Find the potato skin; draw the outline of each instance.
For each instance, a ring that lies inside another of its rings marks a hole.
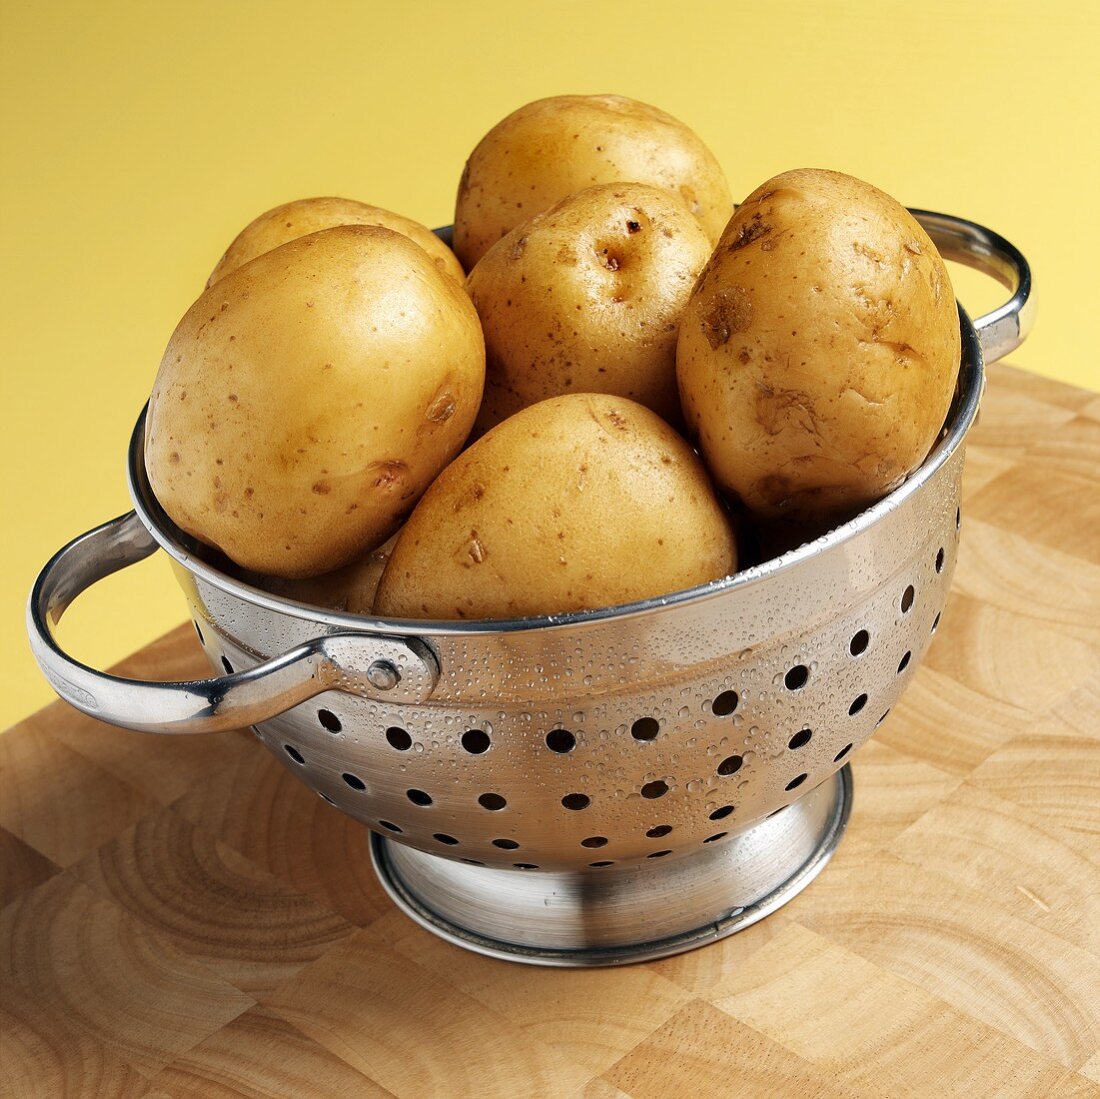
[[[532,403],[571,392],[610,393],[640,402],[674,424],[681,420],[675,369],[676,338],[679,320],[698,275],[710,256],[711,245],[699,224],[679,199],[667,192],[644,184],[605,184],[579,191],[512,230],[485,254],[471,273],[466,285],[481,320],[486,340],[487,366],[486,391],[476,430],[483,431]]]
[[[487,133],[469,157],[459,185],[454,222],[454,250],[468,272],[493,244],[521,222],[577,191],[599,183],[636,182],[657,186],[677,194],[700,221],[712,243],[717,240],[732,211],[732,199],[727,181],[714,155],[687,126],[661,110],[627,97],[612,95],[565,95],[534,101],[510,114]]]
[[[957,311],[946,267],[925,231],[899,203],[867,183],[835,172],[805,169],[779,174],[752,193],[731,220],[685,311],[678,340],[677,371],[686,419],[718,484],[758,514],[815,520],[844,514],[881,498],[920,465],[933,444],[948,412],[960,365],[961,342]]]
[[[313,576],[339,567],[388,539],[432,479],[461,448],[476,415],[484,380],[484,345],[476,314],[465,292],[407,238],[379,227],[341,226],[300,238],[254,259],[204,292],[179,323],[165,352],[149,404],[145,458],[151,487],[167,513],[180,527],[250,570],[281,577]]]
[[[245,263],[294,239],[340,225],[372,225],[384,227],[405,236],[424,249],[442,271],[461,283],[466,276],[453,252],[428,228],[413,220],[388,210],[350,199],[335,197],[318,197],[298,200],[280,205],[258,216],[237,235],[215,267],[207,282],[208,288]]]
[[[607,395],[579,394],[555,398],[525,409],[489,432],[448,466],[423,497],[398,538],[378,588],[374,611],[389,618],[496,619],[601,608],[681,590],[731,574],[736,568],[736,545],[728,519],[696,454],[661,418],[634,402]]]

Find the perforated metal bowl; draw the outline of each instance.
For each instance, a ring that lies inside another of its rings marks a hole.
[[[771,911],[808,883],[824,864],[843,831],[852,791],[847,761],[892,708],[937,629],[953,572],[960,527],[959,490],[966,436],[983,392],[983,364],[1021,343],[1031,320],[1030,279],[1025,259],[1006,240],[961,219],[917,212],[943,253],[998,275],[1014,292],[1011,301],[973,326],[960,308],[963,354],[959,388],[943,434],[919,472],[884,500],[818,540],[720,582],[637,604],[581,614],[503,622],[404,622],[345,615],[277,598],[221,572],[163,513],[148,486],[143,461],[144,415],[136,426],[128,460],[134,511],[70,543],[46,566],[31,595],[29,626],[36,657],[59,693],[83,711],[129,728],[170,734],[252,726],[267,749],[320,796],[374,830],[375,866],[392,897],[415,919],[451,940],[497,956],[560,965],[601,964],[669,954],[730,933]],[[180,685],[122,681],[76,663],[60,650],[49,627],[74,597],[91,583],[159,548],[170,554],[215,679]]]

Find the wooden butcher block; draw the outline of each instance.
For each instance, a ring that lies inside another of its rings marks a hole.
[[[538,969],[485,958],[441,942],[394,909],[372,875],[367,832],[300,784],[247,733],[163,738],[113,729],[56,702],[0,736],[0,1092],[5,1096],[386,1096],[413,1097],[924,1096],[1100,1096],[1100,396],[996,365],[966,459],[961,555],[942,627],[900,704],[854,761],[855,801],[850,829],[823,875],[781,911],[729,939],[672,959],[604,970]],[[207,673],[192,630],[181,628],[125,662],[123,674],[174,679]]]

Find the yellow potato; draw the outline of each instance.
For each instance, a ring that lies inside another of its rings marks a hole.
[[[555,398],[527,408],[496,427],[460,455],[428,489],[401,532],[382,577],[375,600],[375,613],[391,618],[494,619],[595,609],[670,593],[724,577],[736,569],[736,547],[730,524],[699,459],[685,442],[655,414],[630,400],[606,395],[580,394]]]
[[[150,401],[145,456],[151,487],[168,515],[186,532],[220,549],[240,566],[274,576],[303,577],[331,571],[387,540],[430,482],[462,446],[476,415],[484,379],[484,345],[477,317],[467,294],[408,239],[383,227],[343,226],[302,237],[254,259],[204,292],[180,322],[165,352]]]
[[[807,169],[783,173],[754,191],[731,220],[683,315],[678,342],[677,367],[685,417],[718,484],[760,515],[816,519],[844,514],[882,497],[920,465],[934,443],[948,411],[960,366],[960,328],[947,268],[925,231],[898,202],[868,184],[834,172]]]
[[[469,277],[467,287],[481,320],[486,340],[487,362],[486,392],[477,426],[482,431],[529,404],[571,392],[610,393],[639,401],[673,424],[681,420],[675,370],[676,338],[680,317],[698,275],[710,256],[711,245],[701,227],[678,198],[666,191],[639,183],[602,184],[576,193],[512,230],[483,256]]]
[[[276,207],[257,217],[235,238],[214,269],[207,283],[208,288],[245,263],[294,239],[340,225],[370,225],[384,227],[405,236],[424,249],[442,271],[462,283],[465,275],[453,252],[428,228],[417,222],[398,214],[354,200],[335,197],[319,197],[293,201]]]
[[[490,130],[469,157],[458,190],[454,227],[454,250],[468,272],[490,247],[518,224],[574,192],[599,183],[624,182],[648,183],[676,193],[699,219],[712,242],[717,240],[733,209],[728,183],[715,157],[692,130],[663,111],[627,97],[612,95],[565,95],[535,101],[515,111]]]

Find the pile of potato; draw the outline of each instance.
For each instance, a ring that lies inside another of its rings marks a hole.
[[[492,619],[599,608],[670,593],[730,575],[782,526],[799,541],[884,496],[922,463],[945,420],[959,369],[961,335],[946,267],[926,233],[899,203],[862,181],[823,169],[785,172],[755,189],[736,210],[717,159],[687,127],[658,109],[619,96],[562,96],[531,103],[503,119],[473,150],[459,184],[452,251],[424,226],[385,210],[338,197],[295,201],[260,215],[234,240],[172,336],[155,381],[147,422],[145,459],[151,487],[178,527],[224,554],[251,582],[304,602],[390,618]]]

